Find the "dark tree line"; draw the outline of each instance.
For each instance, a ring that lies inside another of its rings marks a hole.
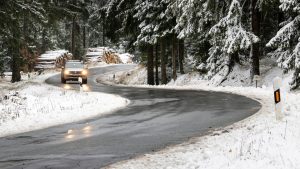
[[[251,68],[249,75],[250,79],[253,79],[254,75],[260,75],[260,60],[264,57],[273,56],[279,58],[278,63],[287,70],[295,69],[300,70],[300,64],[296,62],[299,55],[299,33],[297,28],[299,28],[299,2],[295,0],[290,1],[268,0],[232,0],[228,1],[212,0],[201,0],[197,1],[183,0],[111,0],[106,7],[106,18],[107,24],[111,24],[109,36],[116,41],[124,41],[128,43],[127,48],[133,50],[134,48],[142,52],[148,58],[143,60],[146,62],[148,71],[148,84],[158,84],[158,80],[161,80],[161,84],[166,84],[170,77],[175,80],[179,72],[184,74],[184,61],[187,56],[192,56],[196,63],[194,66],[209,79],[218,74],[221,78],[219,84],[225,80],[235,64],[249,64]],[[300,81],[296,72],[293,84],[299,84]],[[160,79],[157,78],[158,64],[161,68],[161,72]],[[283,38],[287,34],[288,40]],[[172,70],[168,71],[169,66]],[[292,22],[289,19],[294,18]],[[291,57],[290,61],[287,56]],[[159,54],[159,61],[157,56]]]
[[[248,64],[252,67],[248,75],[251,79],[256,75],[260,74],[259,65],[261,58],[271,56],[277,58],[279,66],[287,71],[296,70],[292,84],[293,88],[297,88],[300,82],[299,74],[300,70],[299,58],[299,19],[299,2],[295,0],[232,0],[228,1],[212,0],[200,0],[196,1],[184,0],[112,0],[108,1],[84,0],[14,0],[0,2],[0,43],[1,47],[0,54],[0,64],[9,59],[14,74],[12,82],[20,80],[19,71],[21,65],[29,61],[21,57],[23,51],[30,51],[24,53],[29,53],[35,50],[42,52],[49,49],[58,48],[64,48],[70,50],[76,57],[80,57],[86,47],[122,43],[128,52],[136,52],[143,63],[147,64],[148,74],[148,83],[152,85],[157,84],[165,84],[172,79],[176,80],[178,73],[184,74],[186,67],[185,60],[188,56],[195,61],[193,66],[209,80],[216,75],[222,77],[218,83],[223,82],[236,64]]]
[[[92,40],[98,38],[99,34],[95,34],[94,32],[102,32],[98,30],[92,29],[92,20],[90,20],[91,16],[102,19],[98,16],[98,10],[102,8],[105,4],[105,0],[100,1],[92,0],[9,0],[0,2],[0,72],[9,65],[13,73],[12,82],[21,81],[20,70],[32,71],[33,69],[34,60],[36,56],[48,50],[55,49],[67,49],[73,54],[75,58],[80,58],[84,53],[86,46],[99,46],[102,41],[95,42]],[[94,27],[103,29],[103,25],[98,25]]]

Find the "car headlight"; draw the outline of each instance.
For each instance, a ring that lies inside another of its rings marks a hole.
[[[83,70],[81,73],[83,74],[81,75],[87,75],[88,74],[87,70]]]
[[[64,72],[65,75],[69,75],[70,73],[70,71],[66,70]]]

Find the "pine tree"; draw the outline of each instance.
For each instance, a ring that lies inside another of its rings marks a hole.
[[[140,0],[136,0],[135,7],[136,13],[134,16],[139,23],[139,28],[140,32],[137,38],[136,45],[154,45],[159,44],[161,40],[165,40],[167,37],[176,33],[174,28],[176,23],[175,17],[173,12],[171,8],[170,9],[171,1],[167,0],[162,1],[156,0],[152,1],[148,0],[146,1]],[[165,68],[162,68],[162,77],[164,82],[166,77],[165,73],[166,73]],[[172,63],[173,70],[176,67],[176,61]],[[176,69],[173,72],[173,78],[176,79]],[[162,66],[166,66],[165,59],[162,63]],[[153,71],[152,69],[148,67],[148,71]],[[172,53],[176,56],[177,51]],[[177,43],[174,44],[177,46]],[[164,54],[164,51],[161,53]]]
[[[294,75],[291,83],[291,88],[294,89],[298,88],[300,83],[300,79],[299,75],[300,71],[300,18],[300,2],[296,0],[282,0],[281,2],[280,9],[288,15],[288,17],[286,21],[281,24],[285,25],[278,31],[276,36],[271,39],[267,45],[269,47],[275,48],[275,51],[270,54],[279,59],[277,61],[279,67],[283,68],[286,72],[295,69]]]
[[[105,46],[106,42],[107,32],[111,33],[110,30],[115,30],[111,28],[117,28],[115,27],[110,27],[110,23],[108,18],[114,19],[115,15],[109,16],[107,16],[108,9],[107,9],[110,5],[112,3],[119,2],[114,0],[107,2],[107,0],[102,0],[96,1],[98,0],[93,0],[91,5],[88,6],[88,10],[90,14],[87,25],[88,25],[89,34],[88,39],[90,46],[94,47],[101,46]],[[115,20],[114,24],[119,22]],[[113,36],[116,34],[115,31],[114,34],[111,35]]]
[[[184,40],[185,44],[187,54],[193,56],[197,63],[200,62],[205,62],[208,57],[209,47],[210,49],[209,38],[208,33],[211,27],[215,24],[218,17],[222,12],[220,12],[219,7],[223,5],[224,1],[217,2],[209,0],[200,0],[196,1],[184,0],[177,0],[178,5],[176,10],[179,11],[176,18],[176,31],[179,33],[178,38]]]
[[[206,67],[208,69],[208,73],[207,77],[211,79],[214,75],[219,74],[221,78],[219,79],[218,83],[222,83],[226,78],[231,71],[235,63],[239,61],[239,52],[247,49],[254,43],[258,42],[260,40],[254,34],[244,29],[242,25],[242,10],[240,4],[238,0],[232,0],[232,1],[226,16],[220,20],[217,24],[212,27],[209,32],[211,38],[210,42],[212,46],[210,49]]]
[[[260,75],[259,63],[260,57],[260,45],[257,41],[257,43],[253,43],[251,46],[251,65],[250,76],[251,80],[253,79],[254,75]],[[260,35],[260,27],[261,13],[259,8],[258,7],[258,0],[251,0],[251,14],[252,18],[251,21],[252,31],[254,34],[255,35],[259,37]]]
[[[9,56],[11,60],[12,78],[11,82],[17,82],[21,80],[20,69],[22,60],[20,51],[23,45],[27,45],[28,47],[29,35],[24,31],[28,31],[29,25],[26,25],[28,20],[24,16],[25,13],[29,17],[33,19],[38,23],[44,20],[44,16],[43,11],[41,4],[37,1],[33,0],[30,1],[18,0],[15,1],[5,1],[0,3],[0,16],[1,20],[0,23],[1,37],[6,43],[1,44],[8,49],[3,51],[5,52],[0,52]],[[21,25],[23,18],[23,28]]]

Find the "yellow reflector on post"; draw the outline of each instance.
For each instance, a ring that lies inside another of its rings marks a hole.
[[[280,94],[280,89],[279,89],[275,91],[274,94],[274,99],[276,104],[280,102],[281,101]]]

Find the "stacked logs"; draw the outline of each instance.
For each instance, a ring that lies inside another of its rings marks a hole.
[[[72,60],[73,59],[73,55],[70,53],[65,53],[65,54],[61,56],[56,59],[55,64],[57,68],[60,68],[65,65],[65,64],[67,60]]]
[[[105,51],[103,56],[102,60],[108,64],[118,64],[122,63],[122,62],[118,55],[110,51]]]

